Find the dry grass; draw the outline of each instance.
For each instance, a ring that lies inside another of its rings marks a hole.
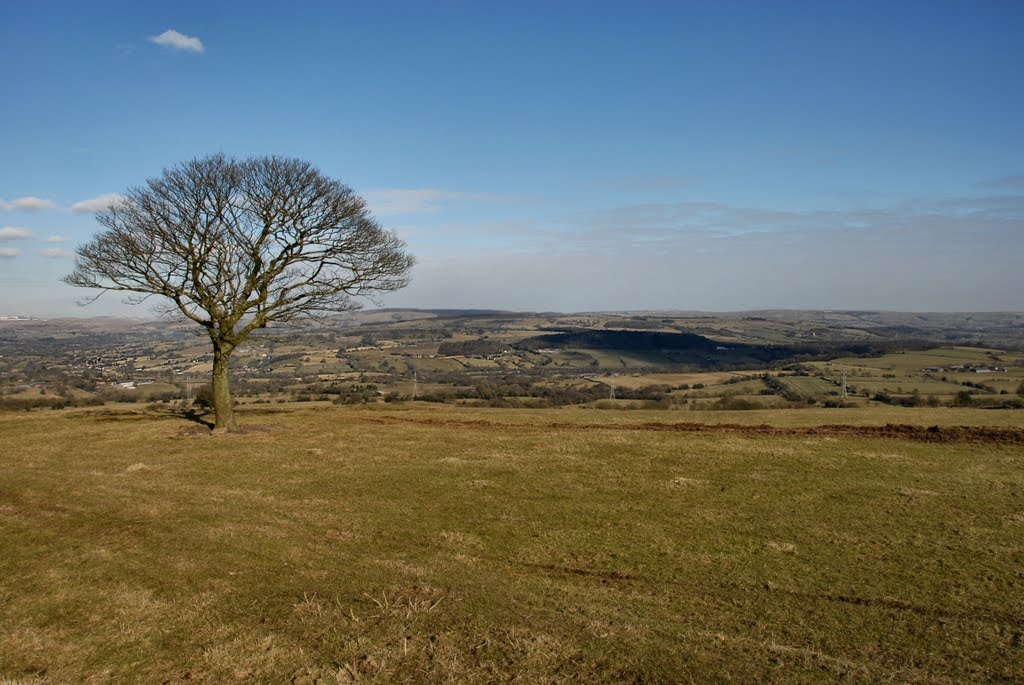
[[[213,438],[174,418],[109,410],[0,416],[0,683],[487,682],[846,682],[968,683],[1020,681],[1024,676],[1024,447],[1004,444],[931,444],[884,438],[657,431],[594,424],[651,421],[651,416],[575,410],[522,412],[405,406],[376,410],[321,408],[241,413],[247,433]],[[921,410],[900,423],[969,425],[1002,420],[1009,412]],[[754,421],[799,427],[819,412],[769,412]],[[854,410],[822,411],[823,423],[872,423]]]

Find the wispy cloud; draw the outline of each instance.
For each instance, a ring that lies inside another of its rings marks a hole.
[[[587,186],[605,190],[628,193],[671,192],[690,188],[696,183],[693,177],[670,174],[662,174],[652,173],[620,176],[596,179],[586,183]]]
[[[54,208],[56,205],[52,201],[41,198],[29,196],[26,196],[7,201],[0,199],[0,210],[30,212],[42,211]]]
[[[75,203],[68,208],[72,213],[85,214],[96,213],[108,209],[111,205],[116,204],[124,200],[124,196],[116,193],[109,193]]]
[[[560,217],[539,226],[536,237],[577,250],[589,248],[622,248],[658,244],[680,246],[699,241],[729,241],[728,245],[769,243],[777,245],[785,241],[804,244],[829,236],[858,240],[899,241],[921,241],[921,248],[934,249],[940,246],[966,246],[981,236],[1019,246],[1024,208],[1024,196],[1006,196],[921,199],[873,210],[780,210],[735,206],[722,203],[654,203],[628,206],[607,210],[580,212]]]
[[[23,239],[27,239],[33,237],[31,232],[28,229],[15,227],[2,227],[0,230],[0,241],[6,241]]]
[[[0,258],[14,258],[20,255],[20,251],[16,248],[8,247],[0,247]]]
[[[59,235],[52,235],[48,237],[42,242],[49,243],[62,243],[67,241],[66,237]]]
[[[74,257],[74,253],[62,248],[48,248],[40,251],[39,254],[44,257],[49,258],[69,258]]]
[[[1024,308],[1020,292],[1019,264],[1024,262],[1024,193],[922,198],[864,209],[857,207],[822,210],[747,207],[718,202],[641,204],[500,223],[446,224],[402,231],[420,261],[411,289],[394,298],[404,304],[575,311],[642,308],[721,310],[775,307],[808,308],[877,308],[911,310],[1016,310]]]
[[[979,187],[988,189],[1003,190],[1024,191],[1024,175],[1009,175],[1000,177],[989,179],[979,184]]]
[[[361,193],[375,215],[386,216],[432,213],[451,206],[477,202],[490,202],[505,201],[509,199],[493,195],[446,191],[438,189],[378,189]]]
[[[204,52],[205,48],[201,40],[197,37],[183,34],[173,29],[169,29],[158,35],[149,38],[150,42],[165,47],[172,49],[200,53]]]

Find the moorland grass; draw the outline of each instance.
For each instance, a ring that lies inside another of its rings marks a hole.
[[[0,682],[24,683],[605,682],[677,683],[756,682],[952,683],[1019,682],[1024,675],[1024,446],[998,443],[927,443],[885,438],[643,430],[629,422],[695,420],[699,412],[504,411],[395,405],[376,410],[326,406],[242,411],[243,434],[215,437],[184,419],[144,411],[110,410],[0,414]],[[752,424],[871,423],[859,410],[724,413]],[[1008,412],[915,410],[884,422],[1015,425]]]

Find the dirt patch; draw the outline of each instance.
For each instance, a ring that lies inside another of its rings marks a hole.
[[[999,625],[1018,625],[1021,619],[1020,615],[1010,611],[1006,612],[994,609],[979,608],[973,609],[966,607],[959,609],[922,605],[894,597],[865,597],[854,595],[812,592],[783,588],[769,582],[763,587],[764,591],[782,594],[808,601],[825,601],[897,611],[902,611],[945,620],[950,620],[992,623]]]
[[[978,443],[1024,445],[1024,428],[972,426],[924,426],[905,424],[889,424],[874,426],[864,426],[841,424],[829,424],[811,427],[778,427],[769,425],[715,424],[694,422],[592,423],[553,422],[541,424],[514,424],[488,421],[444,418],[420,418],[380,416],[363,418],[367,422],[384,424],[405,423],[442,427],[476,428],[481,430],[520,431],[534,429],[683,432],[688,433],[724,433],[745,436],[776,436],[783,437],[798,436],[820,438],[855,437],[894,439],[933,443]]]
[[[278,427],[259,424],[242,424],[235,431],[220,433],[216,433],[206,426],[198,424],[183,425],[170,437],[175,438],[196,438],[229,439],[237,437],[272,434],[279,431]],[[318,454],[323,451],[307,450],[309,454]]]
[[[697,479],[680,476],[672,479],[671,484],[675,486],[701,486],[708,485],[709,481],[702,479]]]
[[[929,427],[905,424],[887,424],[880,426],[861,426],[838,424],[830,424],[812,427],[794,427],[788,428],[776,427],[765,424],[757,425],[652,422],[632,426],[627,424],[613,426],[620,430],[641,430],[687,432],[719,432],[743,435],[768,436],[799,436],[825,438],[850,437],[886,438],[936,443],[959,443],[966,442],[1012,444],[1024,444],[1024,429],[992,427],[964,426]],[[585,426],[591,429],[606,427],[598,424]]]
[[[102,422],[134,422],[151,420],[155,418],[162,418],[163,415],[153,413],[149,414],[140,412],[128,411],[107,410],[101,411],[84,412],[76,414],[69,414],[70,417],[78,419],[87,419]]]
[[[766,547],[776,552],[791,554],[796,552],[796,546],[791,543],[781,543],[773,541],[767,541]]]
[[[637,576],[625,572],[562,566],[551,564],[524,563],[523,566],[551,573],[592,577],[599,579],[603,582],[612,581],[625,581],[638,580]]]

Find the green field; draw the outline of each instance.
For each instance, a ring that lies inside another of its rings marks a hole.
[[[959,393],[968,390],[980,397],[1015,396],[1024,381],[1024,358],[1018,353],[980,348],[967,348],[955,347],[889,354],[874,358],[855,357],[840,358],[825,362],[812,362],[802,365],[809,371],[839,385],[845,371],[851,393],[873,395],[883,393],[906,397],[916,392],[923,397],[931,397],[941,402],[948,402]],[[965,365],[987,367],[990,371],[980,373],[953,369]],[[803,380],[798,378],[785,378],[782,382],[789,384]]]
[[[814,397],[826,395],[838,395],[841,391],[841,387],[835,384],[823,379],[812,377],[795,377],[790,377],[780,378],[780,382],[789,390],[802,397]]]
[[[136,408],[0,414],[0,683],[336,683],[340,682],[709,683],[964,683],[1021,682],[1024,604],[1024,439],[1016,413],[946,408],[712,412],[503,411],[401,404],[359,410],[312,403],[299,407],[241,408],[242,433],[215,437],[193,422]],[[884,424],[1005,427],[993,430],[887,433]],[[842,422],[850,428],[813,428]]]
[[[833,360],[831,364],[835,366],[847,366],[918,372],[930,367],[947,367],[973,363],[1010,364],[1021,364],[1020,355],[992,349],[969,347],[951,347],[883,355],[877,358],[841,358]]]
[[[597,382],[613,384],[617,387],[636,389],[648,386],[664,386],[677,387],[683,385],[692,385],[699,383],[709,386],[721,384],[725,381],[736,377],[757,374],[756,370],[747,372],[714,372],[692,373],[660,373],[610,374],[588,377]]]
[[[926,395],[937,395],[946,396],[955,394],[965,388],[961,385],[947,382],[923,380],[912,378],[902,378],[890,379],[873,377],[871,378],[848,378],[848,384],[860,390],[867,390],[873,393],[880,391],[902,393],[909,393],[915,390]]]

